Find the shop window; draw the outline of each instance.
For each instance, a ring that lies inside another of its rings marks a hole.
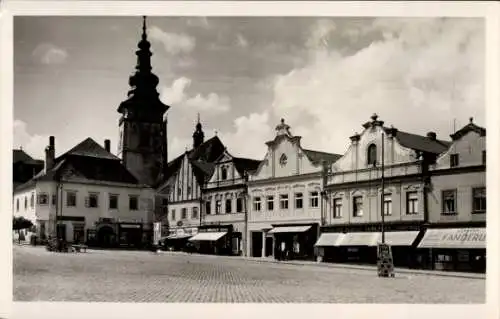
[[[186,219],[187,217],[187,208],[182,208],[181,211],[181,219]]]
[[[225,204],[225,213],[232,213],[232,199],[226,199]]]
[[[392,195],[390,194],[384,194],[383,199],[384,216],[391,216],[392,214]]]
[[[440,254],[436,256],[436,261],[439,262],[450,262],[452,261],[452,257],[453,256]]]
[[[48,194],[44,193],[40,193],[42,194],[38,194],[38,204],[41,205],[47,205],[48,203]]]
[[[455,167],[459,166],[459,154],[451,154],[450,157],[450,167]]]
[[[416,214],[418,214],[418,193],[416,192],[407,192],[406,195],[406,211],[407,215]]]
[[[214,213],[218,214],[221,214],[221,200],[216,200],[216,212]]]
[[[76,193],[77,192],[68,191],[66,194],[66,206],[71,207],[75,207],[77,206]]]
[[[341,218],[342,216],[342,200],[341,198],[337,198],[333,200],[333,217],[336,218]]]
[[[295,208],[298,209],[302,209],[303,207],[303,194],[301,193],[295,193]]]
[[[452,215],[457,213],[456,208],[456,190],[446,190],[442,191],[442,214],[447,215]]]
[[[370,166],[374,166],[376,165],[377,153],[377,148],[375,144],[370,144],[367,149],[367,165]]]
[[[280,209],[284,210],[287,209],[288,209],[288,194],[281,194],[280,197]]]
[[[208,215],[212,214],[211,213],[211,200],[209,200],[205,202],[205,213]]]
[[[362,196],[357,196],[353,197],[353,216],[355,217],[359,217],[363,216],[363,200]]]
[[[98,194],[94,193],[91,193],[85,200],[85,206],[89,208],[97,208],[98,206]]]
[[[485,186],[480,188],[474,188],[473,191],[473,213],[485,213],[486,211],[486,190]]]
[[[274,209],[274,196],[270,195],[271,196],[267,196],[267,210],[269,211],[273,211]]]
[[[239,197],[238,197],[236,201],[236,212],[240,213],[241,212],[243,211],[243,198]]]
[[[129,196],[129,210],[138,210],[138,197],[136,196]]]
[[[192,218],[194,219],[198,218],[198,207],[193,207],[192,210]]]
[[[260,211],[261,209],[261,197],[257,196],[255,197],[254,198],[253,204],[254,208],[254,211]]]

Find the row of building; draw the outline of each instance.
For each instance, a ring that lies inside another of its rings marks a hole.
[[[15,173],[14,214],[25,216],[35,222],[37,235],[44,237],[53,234],[66,239],[101,246],[139,246],[161,240],[171,249],[191,248],[203,253],[228,254],[275,258],[316,259],[324,261],[374,263],[376,258],[376,245],[380,241],[383,224],[385,241],[392,246],[396,266],[474,270],[485,271],[486,181],[486,130],[472,122],[445,139],[438,138],[432,131],[425,136],[408,133],[386,125],[375,114],[363,126],[363,131],[350,137],[349,145],[342,155],[311,150],[303,147],[300,136],[295,136],[283,119],[276,127],[275,138],[267,143],[267,153],[260,159],[241,158],[231,153],[216,135],[206,141],[199,119],[193,135],[193,148],[168,161],[166,106],[159,100],[156,88],[160,80],[151,72],[151,54],[144,21],[142,37],[137,53],[138,63],[135,74],[130,77],[131,90],[118,109],[120,138],[117,155],[112,154],[108,140],[101,146],[90,138],[55,158],[55,138],[49,138],[43,169],[32,168],[36,160],[15,160],[19,150],[14,151],[15,170],[34,170],[36,175],[30,179]]]

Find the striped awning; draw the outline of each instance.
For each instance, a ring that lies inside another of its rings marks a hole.
[[[385,243],[390,245],[393,246],[411,246],[415,240],[419,233],[419,231],[393,231],[391,232],[385,232]],[[382,234],[378,232],[377,242],[382,242]]]
[[[448,229],[427,229],[425,234],[418,246],[418,248],[439,248],[462,249],[482,249],[486,248],[486,228],[452,228]]]
[[[277,226],[279,227],[275,227],[268,232],[268,234],[281,233],[299,233],[304,232],[310,229],[313,226]]]
[[[377,244],[378,238],[378,234],[380,233],[370,232],[355,232],[351,233],[348,233],[338,242],[338,246],[376,246]]]
[[[199,232],[199,233],[189,239],[189,241],[216,241],[223,237],[223,236],[227,234],[227,232]]]
[[[320,247],[334,246],[338,246],[338,244],[342,239],[345,235],[344,233],[322,233],[319,238],[317,242],[316,241],[315,246]]]

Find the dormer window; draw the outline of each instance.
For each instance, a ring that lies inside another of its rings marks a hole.
[[[376,165],[377,153],[377,148],[375,144],[370,144],[367,150],[367,165],[371,166],[371,165],[375,166]]]
[[[221,166],[221,178],[222,180],[226,180],[227,178],[227,169],[224,165],[222,168]]]

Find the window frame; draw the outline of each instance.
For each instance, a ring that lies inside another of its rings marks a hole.
[[[46,193],[41,193],[37,194],[37,203],[40,205],[48,205],[49,203],[49,195]],[[45,198],[45,202],[42,201],[42,198]]]
[[[205,200],[205,214],[207,215],[211,215],[211,206],[212,202],[211,200],[207,200],[206,202]]]
[[[378,151],[376,143],[370,143],[367,148],[367,162],[366,160],[367,166],[375,166],[377,163],[377,153]]]
[[[419,195],[417,191],[409,191],[411,192],[406,192],[406,215],[415,215],[419,213],[419,202],[420,200]],[[410,206],[413,209],[415,210],[410,210]],[[414,196],[414,197],[411,196],[415,195]]]
[[[219,199],[218,198],[215,202],[215,214],[218,215],[222,213],[222,201]]]
[[[199,215],[198,207],[194,206],[193,206],[191,210],[191,219],[196,219],[200,216]]]
[[[87,197],[88,204],[85,206],[88,208],[98,208],[99,206],[99,194],[97,193],[89,193]],[[95,206],[92,202],[92,199],[95,199]]]
[[[452,153],[454,154],[450,154],[450,166],[451,168],[458,167],[460,164],[459,154],[457,153]]]
[[[243,210],[243,198],[241,197],[237,197],[236,200],[236,213],[240,213],[243,212],[244,208]]]
[[[302,192],[296,192],[294,195],[294,205],[295,209],[303,209],[304,207],[303,203],[303,199],[304,197]],[[300,206],[299,204],[300,202]]]
[[[77,193],[74,191],[66,191],[66,207],[77,207]],[[70,206],[70,197],[75,199],[73,204],[72,202]]]
[[[176,220],[176,209],[172,209],[171,212],[171,220],[174,221]]]
[[[225,201],[225,213],[227,214],[231,214],[232,212],[232,199],[230,198],[226,198]],[[229,206],[228,204],[229,202]]]
[[[334,198],[333,201],[332,205],[333,207],[333,218],[335,219],[342,218],[342,198]]]
[[[130,211],[138,211],[139,209],[139,196],[135,195],[129,195],[129,204],[128,206]],[[134,201],[135,199],[135,205],[132,205],[132,204]],[[134,206],[136,207],[133,207]]]
[[[270,195],[266,196],[266,203],[267,211],[274,211],[274,195]]]
[[[280,205],[280,210],[288,210],[289,208],[289,194],[281,194],[279,195]]]
[[[118,208],[119,194],[109,194],[108,197],[108,209],[113,210],[119,209]],[[112,206],[113,201],[116,201],[116,205]]]
[[[181,210],[181,220],[184,220],[188,218],[187,209],[187,207],[182,207]]]
[[[475,214],[482,214],[486,213],[487,204],[486,199],[487,198],[486,187],[476,187],[472,188],[472,213]],[[479,199],[481,204],[482,203],[481,199],[484,199],[484,205],[480,205],[480,206],[484,206],[483,209],[476,209],[476,199]],[[484,191],[484,196],[480,197],[476,197],[476,191],[478,191],[483,194]]]
[[[363,196],[361,196],[357,195],[359,196],[354,196],[352,197],[353,211],[353,217],[363,217],[364,212],[363,211],[364,201]],[[360,203],[357,203],[356,199],[360,199]],[[362,208],[360,209],[359,210],[359,205]]]
[[[390,193],[385,193],[383,196],[383,207],[384,211],[383,212],[384,216],[392,216],[392,194]]]
[[[319,208],[319,196],[320,192],[318,191],[310,191],[309,194],[309,207],[312,208]],[[317,205],[312,205],[315,203]],[[315,194],[317,195],[314,195]]]
[[[262,207],[261,206],[261,196],[254,196],[253,199],[253,207],[254,211],[258,211],[260,212]]]
[[[455,189],[448,189],[446,190],[442,190],[441,193],[441,215],[456,215],[458,214],[457,207],[457,190]],[[446,204],[446,199],[445,197],[446,193],[453,194],[453,205],[454,211],[448,211],[445,209],[447,205]]]

